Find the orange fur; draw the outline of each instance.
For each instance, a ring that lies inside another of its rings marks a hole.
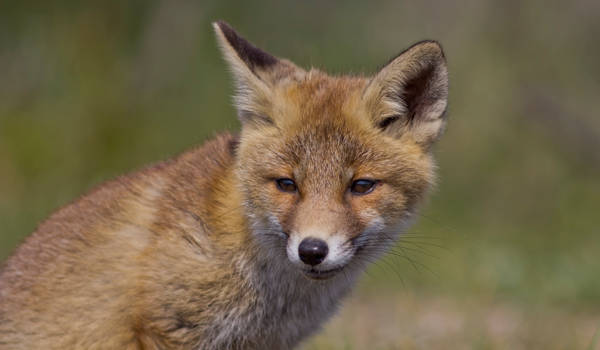
[[[442,130],[447,91],[445,64],[440,46],[430,41],[410,48],[373,77],[333,77],[314,69],[307,71],[255,48],[222,22],[214,24],[222,49],[237,82],[237,106],[243,126],[240,136],[224,134],[177,157],[108,182],[50,216],[9,258],[0,275],[0,349],[165,349],[288,349],[313,332],[333,313],[367,259],[391,245],[388,234],[394,236],[405,225],[434,179],[434,166],[429,147]],[[329,241],[333,261],[324,260],[340,273],[331,273],[297,262],[297,241],[310,236]],[[372,193],[360,195],[348,190],[355,179],[377,179]],[[275,185],[278,178],[293,178],[298,189],[295,193],[284,192]]]

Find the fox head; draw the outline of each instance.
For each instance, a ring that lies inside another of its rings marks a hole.
[[[232,70],[236,85],[235,103],[242,126],[237,155],[236,170],[245,210],[252,233],[259,245],[290,262],[308,277],[315,279],[327,279],[343,269],[361,265],[389,247],[408,222],[418,203],[434,180],[434,164],[430,150],[432,144],[440,135],[444,126],[447,101],[447,69],[442,48],[435,41],[426,41],[415,44],[391,60],[373,76],[332,76],[315,69],[305,70],[284,59],[278,58],[257,48],[241,37],[225,22],[215,22],[214,26],[221,49]]]

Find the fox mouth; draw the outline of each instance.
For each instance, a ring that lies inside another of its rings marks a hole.
[[[309,270],[303,270],[304,275],[309,278],[315,280],[324,280],[328,279],[332,277],[342,270],[345,266],[340,266],[335,268],[327,270],[318,270],[314,268],[312,268]]]

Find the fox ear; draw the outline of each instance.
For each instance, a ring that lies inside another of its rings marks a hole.
[[[417,143],[427,147],[438,138],[442,131],[445,123],[445,112],[447,104],[448,88],[447,66],[441,45],[434,41],[423,41],[412,46],[393,59],[378,72],[369,83],[364,92],[363,96],[377,126],[387,132],[398,136],[409,132]]]
[[[235,103],[239,118],[243,124],[250,121],[268,123],[273,123],[268,111],[274,85],[286,77],[303,72],[289,61],[280,59],[258,48],[240,36],[233,28],[223,21],[218,21],[213,23],[219,45],[226,61],[229,63],[236,85]]]

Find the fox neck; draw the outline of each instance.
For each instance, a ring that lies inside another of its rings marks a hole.
[[[318,330],[322,324],[333,315],[354,284],[359,270],[347,269],[327,280],[312,280],[304,276],[300,270],[291,264],[285,254],[265,254],[266,246],[256,246],[254,252],[259,252],[252,257],[249,270],[251,288],[257,291],[257,303],[264,316],[260,323],[266,334],[271,333],[282,343],[271,344],[271,348],[291,348],[300,340]]]

